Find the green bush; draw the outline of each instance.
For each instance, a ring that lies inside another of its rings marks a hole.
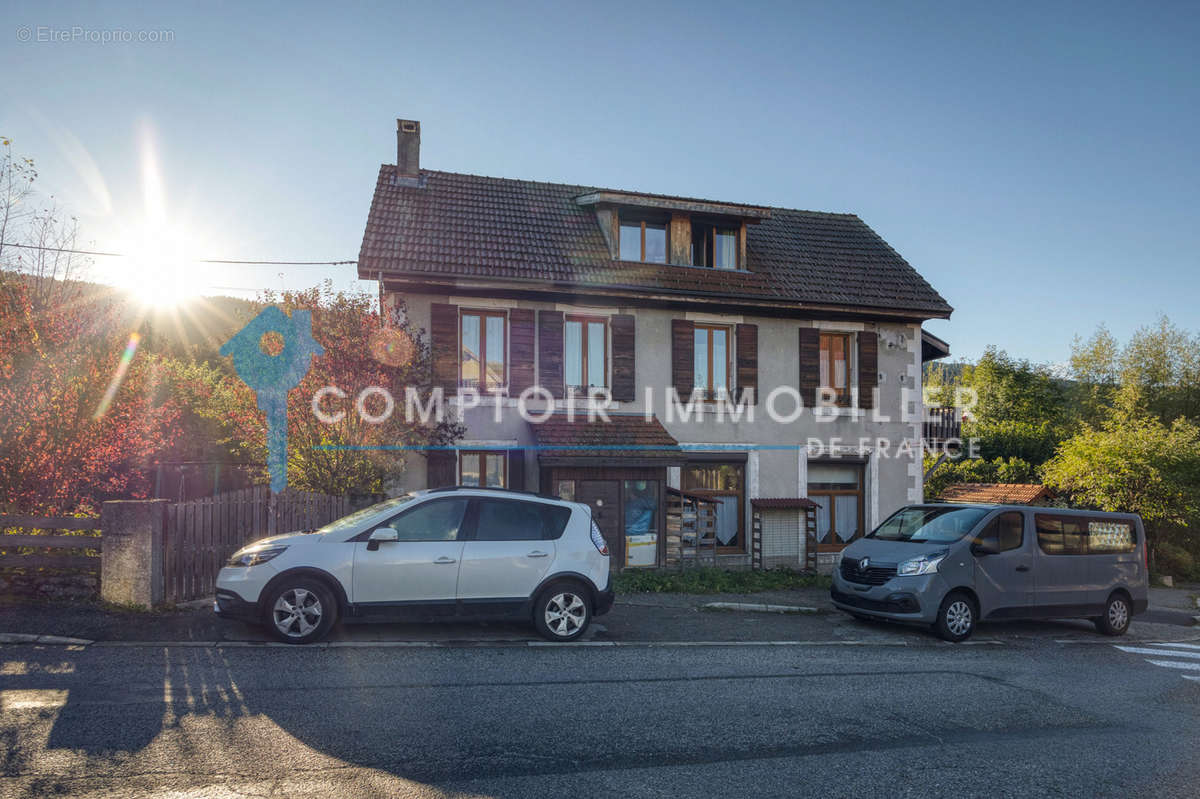
[[[705,594],[728,593],[752,593],[764,591],[804,588],[828,588],[831,581],[827,576],[784,569],[756,571],[736,571],[705,567],[699,567],[678,571],[628,570],[614,577],[614,590],[620,594],[643,593],[682,593]]]

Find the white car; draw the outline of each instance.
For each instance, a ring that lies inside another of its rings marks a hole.
[[[541,636],[560,643],[580,638],[593,616],[608,612],[613,602],[608,548],[586,505],[511,490],[458,487],[419,492],[394,498],[343,517],[315,531],[268,537],[238,550],[217,576],[214,610],[219,616],[263,623],[282,641],[300,644],[322,639],[339,618],[347,620],[408,620],[455,616],[530,618]]]

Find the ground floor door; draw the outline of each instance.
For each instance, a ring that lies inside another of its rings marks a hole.
[[[542,469],[542,490],[567,500],[587,504],[609,548],[612,567],[618,569],[629,567],[652,567],[661,563],[665,512],[664,497],[666,474],[665,467],[576,466],[554,465]]]
[[[612,564],[622,565],[625,561],[624,539],[620,509],[620,483],[615,480],[578,480],[576,484],[575,501],[586,504],[592,509],[592,515],[609,547]]]

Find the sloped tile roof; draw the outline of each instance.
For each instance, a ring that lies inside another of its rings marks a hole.
[[[359,256],[359,275],[364,278],[389,277],[538,281],[562,289],[656,290],[687,295],[815,305],[830,305],[886,309],[924,318],[949,316],[952,308],[907,262],[857,216],[771,208],[771,218],[747,226],[747,272],[612,260],[594,210],[576,203],[577,196],[605,189],[433,171],[423,172],[419,183],[396,180],[392,165],[381,166]]]
[[[647,421],[642,415],[610,415],[608,422],[598,417],[590,422],[585,413],[578,414],[571,421],[566,414],[556,414],[543,421],[530,423],[539,450],[539,457],[602,457],[667,458],[678,460],[682,452],[676,439],[671,436],[655,416]]]
[[[960,483],[947,486],[942,492],[940,500],[944,502],[955,503],[959,502],[989,504],[1030,504],[1039,500],[1053,497],[1053,493],[1046,486],[1039,484]]]

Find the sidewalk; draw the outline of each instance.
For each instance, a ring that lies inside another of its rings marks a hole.
[[[918,646],[943,644],[923,628],[857,620],[830,607],[826,589],[802,589],[744,594],[668,594],[644,593],[619,596],[611,612],[596,619],[584,639],[593,643],[732,642],[796,642]],[[261,627],[216,618],[208,608],[150,612],[124,612],[85,603],[60,604],[32,603],[0,606],[0,633],[64,636],[98,642],[202,643],[217,644],[228,642],[264,643],[273,640]],[[428,642],[451,645],[493,645],[541,641],[530,625],[518,623],[453,621],[434,623],[339,624],[329,639],[347,645],[387,642]],[[1192,627],[1192,615],[1181,608],[1188,591],[1155,589],[1150,612],[1137,618],[1124,640],[1179,641],[1200,639],[1200,627]],[[1115,641],[1098,635],[1089,621],[1077,620],[981,624],[972,641],[1009,643],[1070,640],[1085,643],[1101,643]],[[714,602],[803,606],[816,609],[815,613],[765,613],[705,609],[704,605]]]

